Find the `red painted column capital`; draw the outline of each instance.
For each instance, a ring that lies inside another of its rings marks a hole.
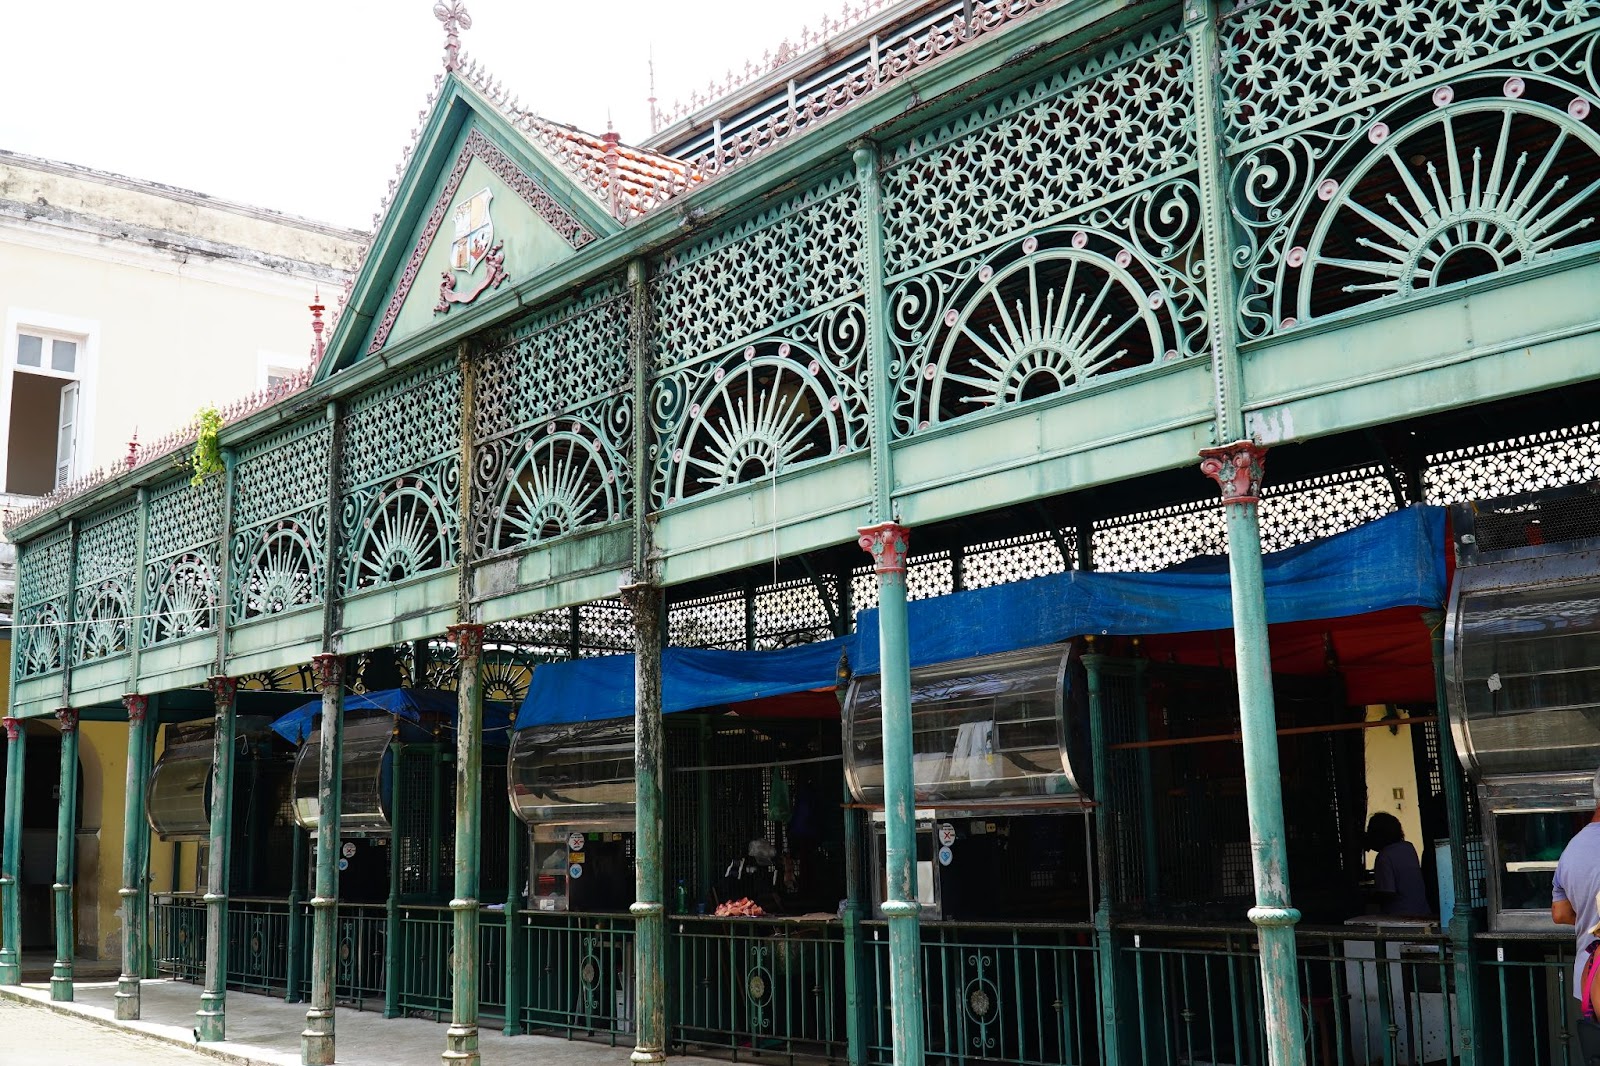
[[[314,682],[319,689],[337,688],[343,685],[343,658],[330,652],[312,656],[311,667]]]
[[[1259,502],[1261,484],[1264,477],[1264,464],[1267,448],[1249,440],[1241,440],[1219,447],[1200,450],[1202,472],[1216,481],[1221,491],[1223,504],[1250,504]]]
[[[873,557],[875,573],[880,574],[905,574],[910,532],[907,527],[891,521],[859,528],[859,546]]]
[[[221,675],[215,675],[207,678],[207,687],[212,692],[216,706],[220,709],[234,701],[238,685],[238,678]]]
[[[56,713],[63,735],[76,732],[79,720],[79,712],[71,708],[59,708]]]
[[[0,720],[0,724],[3,724],[8,740],[14,742],[18,740],[22,727],[21,719],[7,716]]]
[[[149,696],[140,694],[126,694],[123,698],[123,702],[128,714],[130,724],[136,724],[145,720],[148,710]]]
[[[481,658],[485,631],[485,625],[474,623],[459,623],[447,627],[447,638],[455,645],[459,659]]]

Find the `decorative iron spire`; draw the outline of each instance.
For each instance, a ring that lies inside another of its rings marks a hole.
[[[128,448],[125,460],[125,465],[127,469],[132,470],[138,465],[140,447],[138,441],[138,432],[136,426],[128,443]]]
[[[460,44],[459,32],[471,28],[472,20],[462,0],[439,0],[434,7],[434,17],[443,24],[446,35],[444,67],[448,72],[458,69]]]
[[[311,326],[314,336],[312,352],[314,360],[319,363],[325,351],[325,343],[323,338],[324,324],[322,317],[325,307],[320,300],[320,285],[314,291],[313,303],[308,307],[312,314]]]

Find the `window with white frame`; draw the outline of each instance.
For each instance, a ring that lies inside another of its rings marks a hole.
[[[81,471],[82,397],[86,340],[85,336],[19,325],[11,349],[8,425],[5,472],[5,491],[16,494],[42,495],[64,484]]]
[[[304,360],[276,352],[258,351],[256,388],[261,389],[275,388],[286,383],[297,374],[304,365]]]

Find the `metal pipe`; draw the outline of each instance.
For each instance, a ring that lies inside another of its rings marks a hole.
[[[335,654],[323,653],[312,658],[313,676],[322,697],[318,794],[317,861],[314,895],[312,899],[313,923],[311,1002],[302,1036],[302,1063],[306,1066],[332,1066],[335,1052],[334,988],[336,955],[336,932],[339,874],[337,865],[340,841],[341,789],[343,660]]]
[[[52,886],[55,908],[56,957],[50,982],[50,998],[55,1001],[71,1001],[73,997],[73,963],[74,951],[73,892],[78,764],[78,713],[69,707],[56,711],[61,725],[60,793],[58,811],[56,879]]]
[[[148,760],[145,755],[148,696],[130,694],[123,697],[128,716],[122,886],[120,890],[122,922],[121,936],[122,966],[115,995],[115,1015],[118,1020],[139,1020],[141,1011],[140,980],[142,976],[144,951],[142,922],[138,919],[144,907],[142,856],[143,840],[150,832],[143,812],[148,778]]]
[[[207,680],[215,701],[214,754],[212,772],[207,891],[204,896],[207,926],[205,985],[198,1015],[197,1040],[205,1042],[221,1041],[226,1038],[226,982],[228,958],[228,885],[232,829],[233,772],[235,760],[236,680],[225,676],[214,676]]]
[[[447,1030],[443,1063],[473,1066],[479,1062],[478,1003],[480,902],[479,891],[483,693],[481,668],[484,627],[475,623],[449,626],[448,635],[457,648],[459,662],[454,855],[454,895],[450,902],[454,928],[451,1026]]]

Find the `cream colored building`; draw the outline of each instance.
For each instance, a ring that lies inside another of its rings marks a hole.
[[[51,489],[124,457],[135,434],[147,441],[187,423],[204,405],[222,405],[305,369],[311,356],[310,305],[318,289],[331,307],[364,245],[365,234],[150,182],[0,150],[0,475],[1,507],[16,508]],[[12,548],[0,547],[0,613],[9,617],[13,595]]]

